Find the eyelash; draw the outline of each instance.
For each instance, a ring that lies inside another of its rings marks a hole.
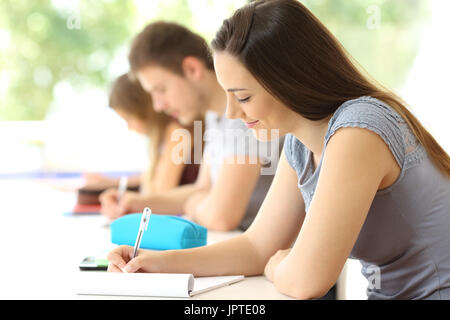
[[[163,93],[165,92],[165,88],[163,87],[156,87],[151,91],[154,93]]]
[[[241,99],[237,99],[238,102],[241,103],[245,103],[250,101],[250,97],[246,97],[248,98]]]

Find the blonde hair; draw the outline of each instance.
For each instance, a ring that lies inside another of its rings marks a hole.
[[[126,73],[117,78],[113,84],[111,90],[109,97],[109,106],[116,110],[121,110],[143,121],[147,124],[147,135],[149,139],[149,165],[142,175],[140,193],[148,193],[153,191],[152,183],[163,140],[167,126],[171,120],[167,115],[154,111],[151,95],[143,89],[138,80]]]

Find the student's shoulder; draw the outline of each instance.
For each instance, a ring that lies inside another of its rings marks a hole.
[[[371,131],[380,137],[387,144],[400,166],[402,164],[404,156],[404,148],[403,137],[406,129],[406,125],[404,120],[391,106],[380,100],[369,96],[364,96],[359,98],[347,101],[340,106],[333,115],[329,122],[327,132],[325,138],[325,146],[340,128],[359,128]],[[358,134],[355,130],[354,134]]]
[[[171,146],[168,148],[171,148],[177,145],[178,145],[180,137],[185,137],[187,133],[188,135],[192,134],[192,132],[189,127],[182,126],[179,122],[175,120],[170,120],[164,130],[164,133],[162,138],[165,144]],[[182,139],[186,143],[191,140],[189,139]]]
[[[404,121],[400,115],[390,106],[381,100],[368,96],[364,96],[359,98],[346,101],[336,110],[329,122],[329,130],[342,125],[349,126],[360,127],[393,124],[398,125],[403,123]]]

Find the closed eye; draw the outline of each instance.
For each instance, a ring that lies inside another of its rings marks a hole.
[[[151,91],[151,93],[158,93],[160,94],[165,93],[166,88],[162,86],[155,86]]]
[[[240,103],[245,103],[249,101],[251,97],[250,96],[242,99],[238,99],[237,97],[237,101]]]

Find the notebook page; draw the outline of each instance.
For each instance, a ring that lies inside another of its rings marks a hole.
[[[134,296],[174,297],[189,297],[194,285],[194,278],[191,274],[147,273],[123,273],[93,272],[80,272],[77,283],[76,293],[90,295],[111,295]]]
[[[194,287],[192,291],[191,296],[199,294],[205,292],[234,283],[240,281],[244,279],[244,275],[239,275],[235,276],[225,276],[203,277],[195,277]]]

